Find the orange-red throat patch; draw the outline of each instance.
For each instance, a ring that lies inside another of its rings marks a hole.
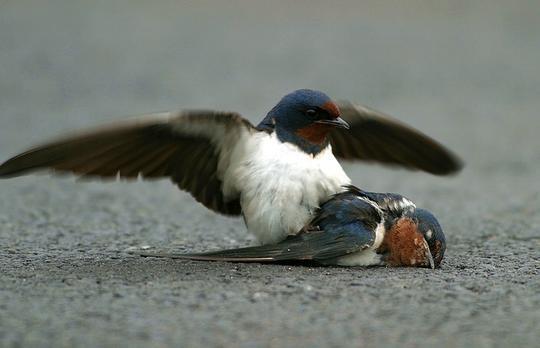
[[[306,127],[298,129],[296,132],[297,135],[305,139],[311,143],[316,144],[323,144],[326,139],[327,135],[333,127],[330,125],[315,123]]]
[[[429,266],[429,261],[426,254],[430,252],[422,234],[418,230],[417,224],[411,218],[402,218],[387,232],[380,248],[384,252],[389,252],[388,263],[391,266],[411,266],[416,267],[425,266]]]

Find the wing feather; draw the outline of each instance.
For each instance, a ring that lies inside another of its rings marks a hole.
[[[373,244],[374,236],[373,231],[361,226],[361,222],[356,222],[354,229],[342,229],[339,233],[320,231],[312,231],[289,237],[283,241],[276,244],[258,246],[191,254],[162,253],[142,252],[137,254],[146,257],[154,257],[184,259],[207,261],[250,262],[257,262],[261,263],[270,262],[312,261],[331,264],[333,259],[347,254],[365,249]]]
[[[453,153],[438,142],[417,130],[382,113],[364,106],[352,104],[346,101],[338,103],[342,118],[351,125],[349,130],[337,129],[331,130],[330,139],[334,153],[338,157],[349,160],[357,160],[376,161],[391,165],[397,165],[409,168],[422,170],[437,175],[446,175],[458,172],[463,165],[460,159]]]
[[[119,178],[134,179],[138,177],[157,179],[168,177],[182,189],[189,191],[197,200],[209,208],[225,214],[237,215],[241,213],[238,196],[225,197],[222,191],[223,173],[219,172],[218,163],[223,163],[226,168],[228,157],[221,156],[225,152],[222,146],[234,144],[247,132],[251,132],[255,129],[249,121],[234,113],[207,111],[187,111],[179,113],[161,113],[125,121],[86,132],[76,134],[33,148],[10,159],[0,165],[0,178],[17,176],[43,169],[50,169],[56,172],[69,172],[84,178]]]

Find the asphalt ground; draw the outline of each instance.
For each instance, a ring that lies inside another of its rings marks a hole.
[[[321,89],[334,97],[358,101],[387,112],[437,138],[463,157],[467,167],[457,176],[449,178],[358,163],[344,165],[356,185],[369,190],[402,193],[436,214],[446,233],[448,249],[441,269],[371,268],[339,268],[220,263],[141,258],[127,254],[135,249],[197,251],[247,245],[251,241],[241,220],[222,217],[207,210],[168,182],[78,182],[72,177],[29,176],[0,182],[0,347],[142,346],[222,347],[343,346],[364,347],[471,346],[540,346],[540,279],[538,275],[540,236],[540,136],[540,66],[540,4],[536,1],[462,1],[266,2],[18,1],[0,1],[0,160],[63,132],[147,112],[184,108],[210,108],[239,111],[255,123],[287,92],[301,87]]]

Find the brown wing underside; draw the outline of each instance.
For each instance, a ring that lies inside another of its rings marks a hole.
[[[350,124],[350,130],[335,129],[329,134],[334,154],[338,157],[349,160],[363,160],[380,162],[391,165],[397,165],[409,168],[422,170],[437,175],[446,175],[455,173],[463,167],[460,159],[448,149],[433,139],[413,128],[377,111],[361,106],[356,106],[348,102],[340,102],[339,106],[342,118]]]
[[[195,199],[207,207],[218,212],[229,215],[239,215],[241,211],[238,198],[226,200],[222,192],[222,183],[217,174],[217,167],[220,151],[210,137],[197,132],[182,131],[178,131],[178,125],[195,123],[208,124],[210,135],[212,127],[250,127],[250,123],[236,114],[204,112],[188,112],[163,121],[149,117],[145,122],[126,122],[70,137],[34,148],[10,159],[0,166],[0,177],[11,177],[46,168],[61,172],[70,172],[85,178],[118,178],[135,179],[139,177],[152,179],[168,177],[182,189],[191,193]]]

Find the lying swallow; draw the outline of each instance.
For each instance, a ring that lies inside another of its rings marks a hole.
[[[60,172],[69,172],[87,178],[170,178],[179,188],[190,192],[197,201],[216,212],[233,216],[242,215],[249,231],[254,234],[261,244],[276,243],[295,233],[310,221],[320,204],[349,184],[350,180],[336,158],[376,161],[421,170],[438,175],[456,173],[461,167],[461,162],[455,155],[431,138],[381,113],[362,106],[354,106],[348,102],[336,103],[322,92],[304,89],[285,95],[256,127],[236,113],[209,111],[189,111],[149,115],[73,135],[33,148],[10,159],[0,165],[0,178],[14,177],[45,168]]]
[[[160,257],[212,261],[247,262],[314,262],[326,265],[355,266],[367,266],[384,265],[388,266],[439,267],[446,249],[445,236],[436,218],[428,211],[416,208],[415,204],[401,195],[385,193],[375,193],[363,191],[353,186],[348,186],[345,192],[339,193],[321,205],[314,217],[306,226],[295,235],[289,236],[280,243],[194,254],[138,253],[146,257]]]

